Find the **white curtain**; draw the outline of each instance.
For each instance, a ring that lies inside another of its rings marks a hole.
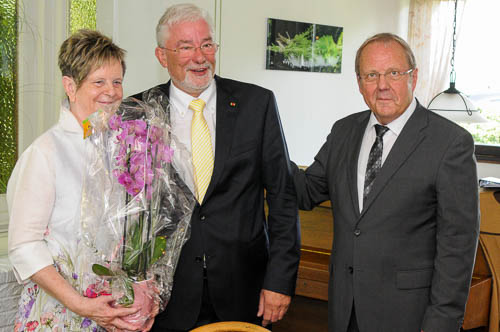
[[[18,7],[18,79],[18,145],[20,154],[31,144],[33,140],[58,121],[60,102],[64,95],[60,73],[57,63],[58,51],[61,44],[68,36],[67,20],[68,14],[68,0],[18,0]],[[0,256],[5,253],[7,237],[6,228],[8,217],[5,195],[0,195]]]
[[[33,141],[37,137],[57,122],[59,114],[59,106],[64,95],[60,71],[57,64],[59,47],[68,35],[68,21],[69,9],[67,0],[19,0],[18,5],[18,27],[19,31],[18,48],[18,102],[19,132],[18,145],[21,154]]]
[[[419,70],[418,80],[415,94],[423,106],[427,106],[430,101],[435,95],[444,90],[449,86],[449,77],[451,69],[451,53],[453,37],[453,21],[455,2],[454,0],[411,0],[409,14],[408,41],[415,54],[416,58],[417,66]],[[457,10],[457,21],[456,30],[458,39],[460,28],[460,24],[466,0],[459,0]]]

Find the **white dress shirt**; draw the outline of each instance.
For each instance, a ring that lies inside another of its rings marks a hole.
[[[363,197],[365,176],[370,150],[376,138],[375,124],[380,124],[376,118],[373,112],[372,112],[363,137],[358,160],[357,171],[357,185],[358,193],[359,211],[362,211],[363,207]],[[383,137],[382,166],[403,128],[416,108],[416,101],[414,98],[413,100],[405,111],[398,118],[386,125],[389,129]]]
[[[171,107],[170,116],[172,130],[174,137],[172,146],[174,150],[173,164],[183,180],[193,193],[195,193],[194,177],[193,172],[191,156],[191,124],[193,115],[193,111],[188,107],[192,100],[200,99],[204,100],[206,104],[203,113],[211,135],[212,151],[215,157],[216,121],[216,84],[214,79],[211,83],[202,93],[199,97],[195,98],[179,89],[172,83],[169,91]],[[183,150],[189,154],[183,156]],[[175,148],[179,143],[182,148]]]
[[[52,264],[60,258],[74,266],[76,259],[77,243],[80,227],[80,207],[82,184],[84,147],[83,130],[65,102],[61,109],[60,118],[58,123],[34,141],[20,157],[9,180],[7,191],[7,199],[10,217],[8,239],[9,258],[13,266],[16,277],[19,282],[24,282],[41,269]]]

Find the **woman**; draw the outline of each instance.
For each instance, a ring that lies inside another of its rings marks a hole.
[[[22,294],[15,326],[16,331],[50,330],[57,331],[97,331],[100,326],[112,331],[124,329],[134,331],[138,327],[124,321],[120,317],[135,313],[138,309],[126,308],[113,308],[112,296],[99,296],[91,289],[83,289],[94,277],[89,269],[89,265],[78,252],[78,245],[80,229],[80,207],[84,158],[84,138],[82,122],[95,111],[120,103],[123,94],[122,81],[125,70],[124,51],[97,31],[81,30],[63,42],[59,54],[59,66],[63,76],[62,81],[67,97],[62,103],[59,122],[36,140],[20,157],[9,181],[7,192],[10,216],[9,231],[9,257],[18,281],[25,284]]]

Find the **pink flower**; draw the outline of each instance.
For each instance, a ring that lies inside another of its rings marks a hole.
[[[152,144],[156,144],[162,139],[163,135],[163,129],[156,126],[151,126],[149,140],[150,140]]]
[[[104,289],[98,290],[96,284],[90,284],[85,291],[83,295],[86,297],[91,298],[95,298],[99,296],[106,295],[111,295],[109,292]],[[103,285],[106,286],[106,285],[107,284]]]
[[[141,136],[146,136],[147,134],[147,125],[145,121],[141,120],[133,120],[135,121],[131,121],[131,125],[129,128],[129,130],[133,130],[136,135]]]
[[[173,158],[174,151],[170,146],[166,145],[162,145],[161,154],[161,160],[167,163],[170,163],[172,160],[172,156]]]
[[[34,331],[37,327],[40,324],[36,321],[31,321],[27,323],[26,326],[27,331]]]
[[[109,120],[109,125],[110,129],[117,131],[121,127],[122,123],[122,120],[120,115],[114,114]]]
[[[54,318],[54,314],[50,312],[45,312],[47,313],[43,313],[40,317],[40,323],[43,325],[51,325]]]
[[[148,142],[146,136],[138,136],[133,138],[135,139],[130,143],[132,151],[136,153],[146,153],[146,152],[148,148]]]
[[[120,143],[125,142],[128,136],[128,131],[126,130],[122,130],[118,136],[117,134],[116,140],[117,138],[117,143]]]
[[[84,295],[85,297],[92,298],[96,298],[97,296],[97,294],[94,289],[95,289],[95,285],[93,284],[92,284],[85,290]]]
[[[144,167],[144,164],[146,157],[144,153],[132,153],[129,160],[130,164],[130,173],[133,174],[137,173],[140,169]]]

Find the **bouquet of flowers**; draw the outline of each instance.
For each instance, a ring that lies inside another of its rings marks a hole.
[[[183,245],[189,236],[191,214],[196,200],[179,176],[172,164],[173,153],[185,153],[170,132],[167,97],[159,90],[154,89],[143,96],[143,101],[129,98],[123,101],[119,108],[96,112],[88,119],[92,131],[86,145],[86,173],[84,179],[81,210],[83,250],[87,264],[92,270],[88,272],[87,292],[91,290],[93,294],[112,294],[116,300],[117,305],[141,307],[140,312],[127,320],[145,325],[150,313],[157,303],[163,310],[169,299],[176,265]]]

